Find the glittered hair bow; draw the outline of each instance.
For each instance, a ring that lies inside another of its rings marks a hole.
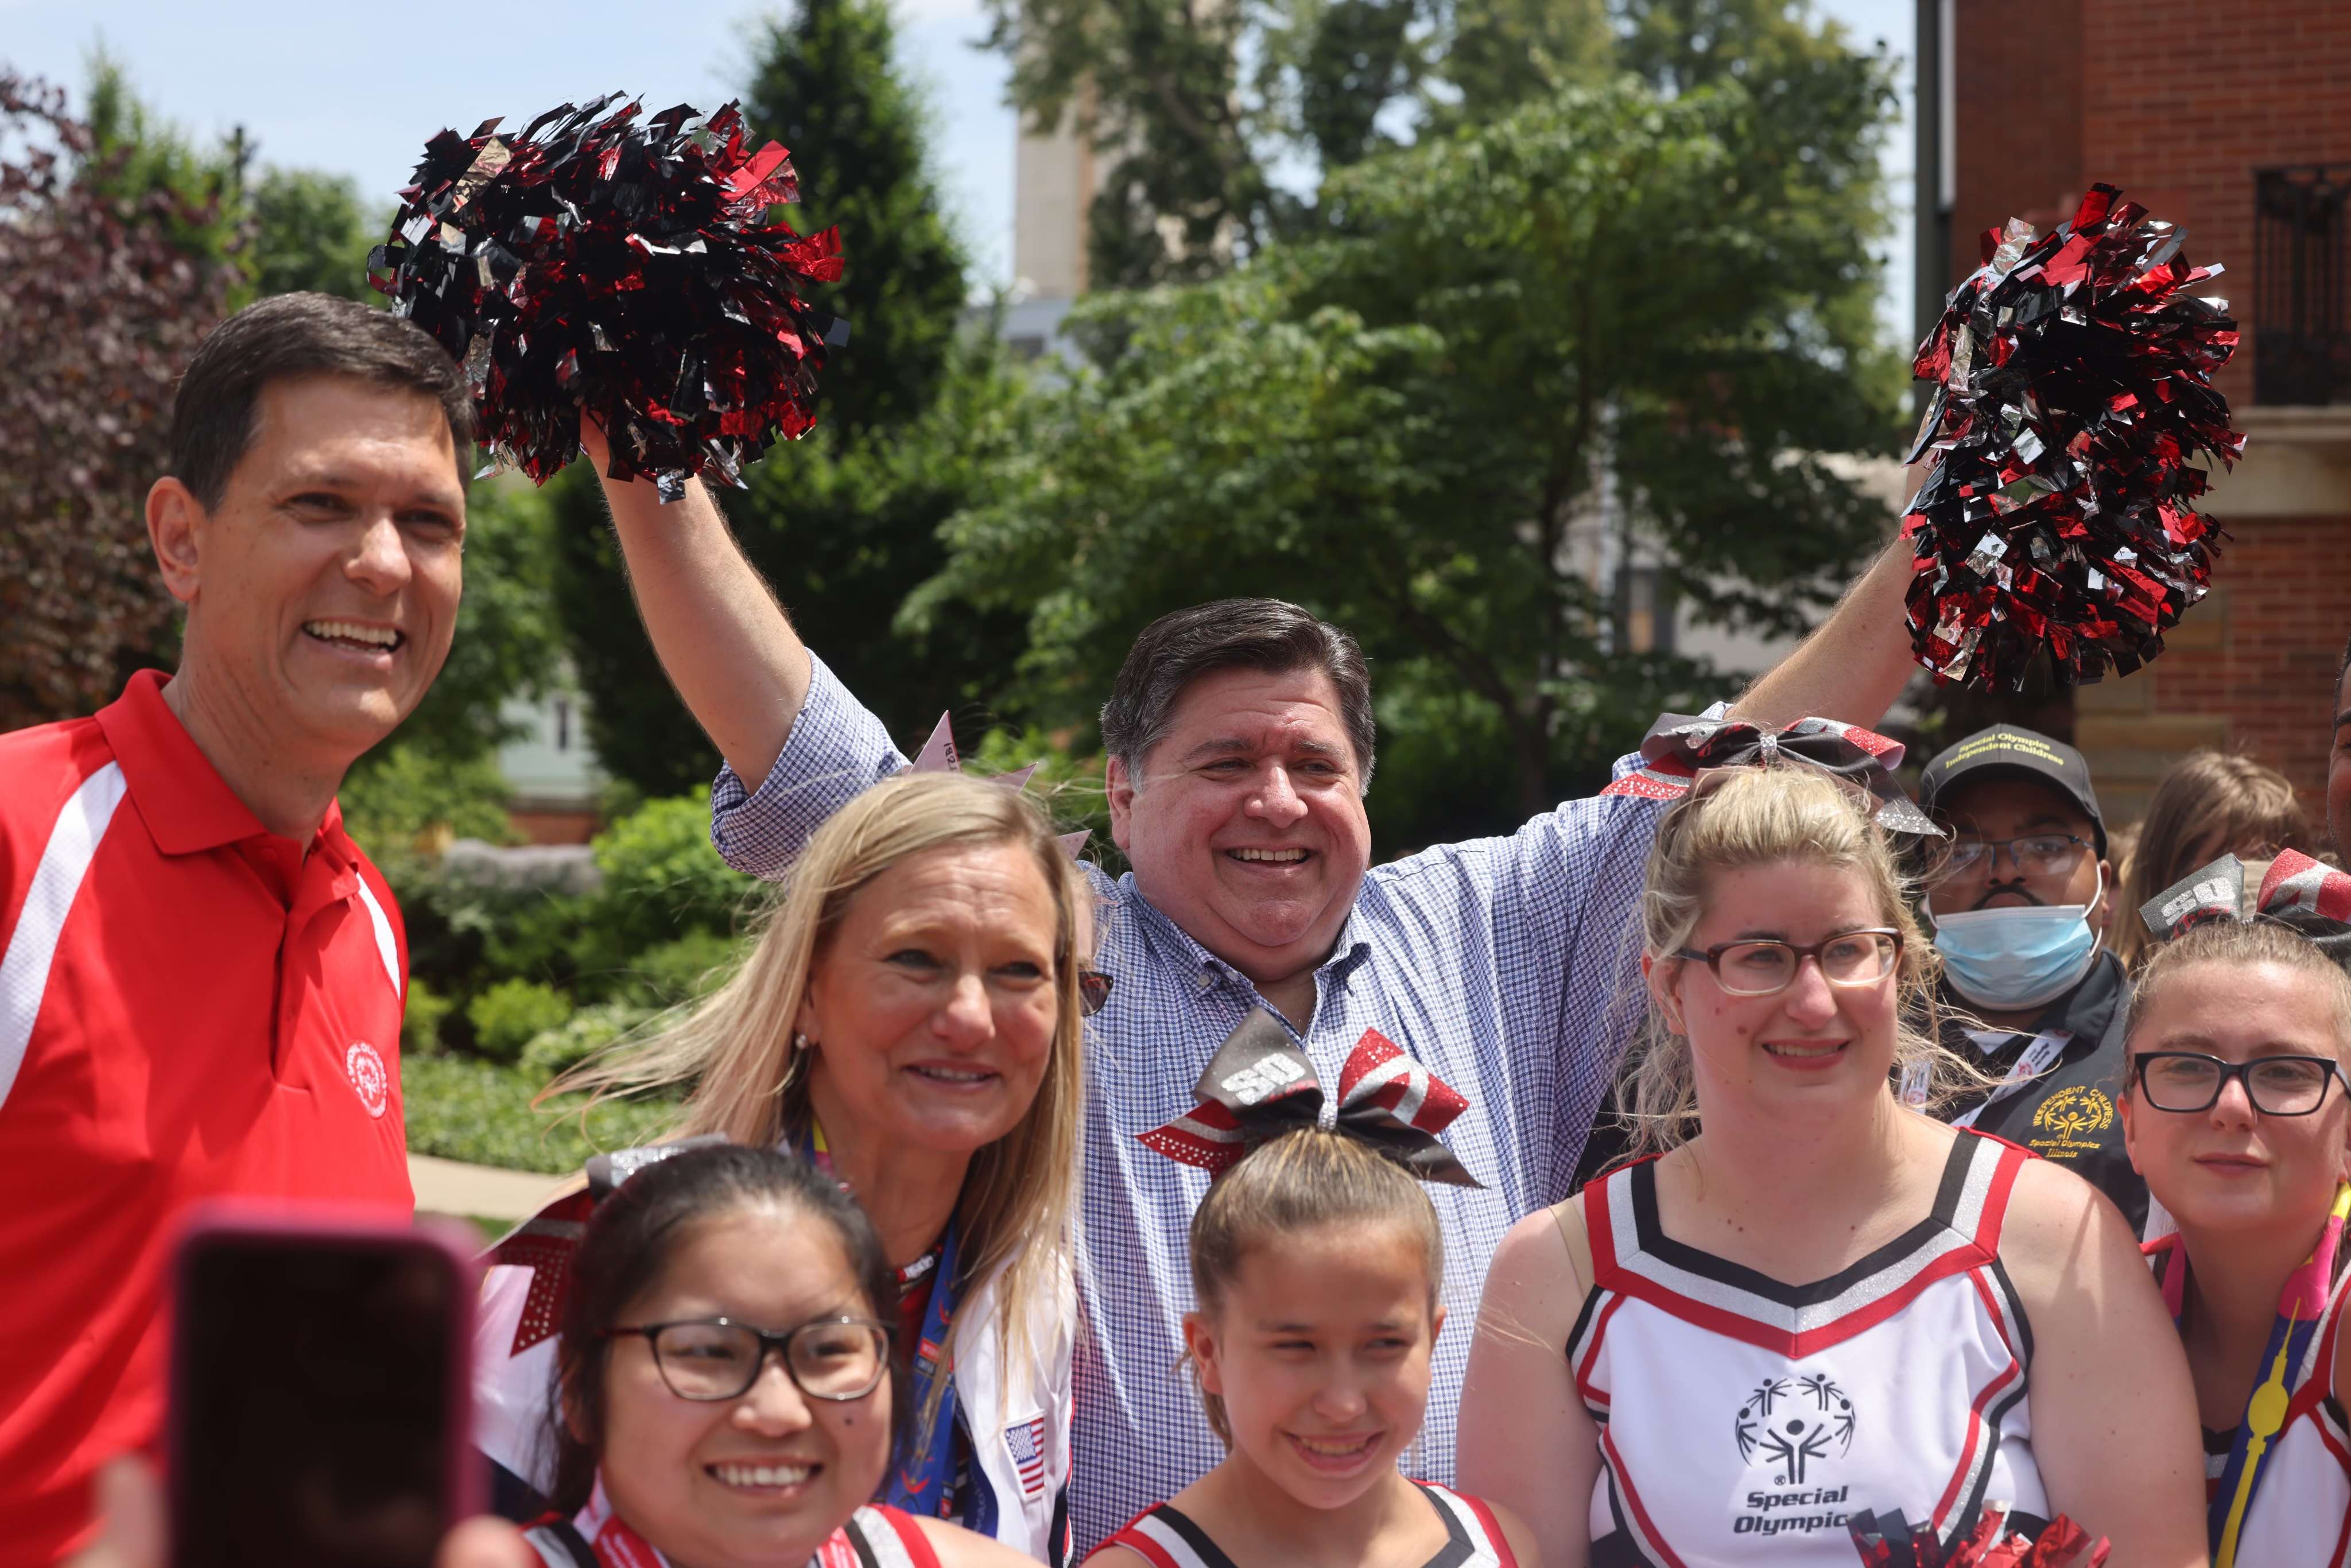
[[[2351,967],[2351,875],[2295,851],[2283,851],[2272,862],[2249,910],[2244,896],[2244,866],[2236,856],[2225,853],[2144,904],[2139,912],[2152,936],[2167,942],[2207,920],[2266,918],[2283,924],[2309,938],[2339,963]]]
[[[953,773],[960,770],[961,758],[953,737],[949,714],[943,713],[914,760],[902,773]],[[989,781],[1017,792],[1022,790],[1039,768],[1034,762],[1024,768],[992,777]],[[1066,855],[1075,860],[1089,840],[1091,830],[1080,830],[1057,836],[1057,841]]]
[[[1318,1125],[1326,1096],[1309,1061],[1279,1019],[1259,1007],[1224,1041],[1194,1089],[1200,1104],[1185,1115],[1139,1136],[1141,1143],[1169,1158],[1222,1175],[1252,1149],[1284,1134]],[[1369,1144],[1424,1180],[1481,1187],[1437,1136],[1468,1107],[1468,1101],[1374,1030],[1367,1030],[1346,1059],[1339,1089],[1336,1131]]]
[[[1807,716],[1778,731],[1742,721],[1667,714],[1660,716],[1642,741],[1643,768],[1611,782],[1601,793],[1673,800],[1688,793],[1700,771],[1728,768],[1769,766],[1783,758],[1826,772],[1875,800],[1872,817],[1878,826],[1889,831],[1939,837],[1945,834],[1904,792],[1892,773],[1905,756],[1903,744],[1865,729],[1832,719]]]

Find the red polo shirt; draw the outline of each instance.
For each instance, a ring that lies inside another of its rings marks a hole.
[[[406,954],[395,901],[379,873],[345,834],[334,806],[309,846],[267,832],[209,764],[162,697],[162,677],[148,671],[97,716],[0,735],[0,1161],[8,1196],[0,1205],[0,1565],[51,1563],[88,1524],[91,1474],[108,1458],[156,1438],[164,1396],[163,1271],[172,1220],[190,1201],[217,1195],[286,1196],[412,1207],[397,1068]]]

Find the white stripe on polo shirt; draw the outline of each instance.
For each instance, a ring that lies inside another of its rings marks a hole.
[[[110,761],[83,780],[60,811],[36,869],[5,955],[0,956],[0,1104],[4,1106],[26,1056],[65,921],[98,847],[128,788],[120,765]]]
[[[396,944],[389,920],[364,873],[358,874],[358,892],[371,922],[377,950],[395,995],[405,995]]]

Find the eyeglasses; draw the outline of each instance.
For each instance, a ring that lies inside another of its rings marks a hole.
[[[1946,865],[1950,873],[1971,872],[1980,867],[1995,870],[2003,848],[2020,874],[2060,875],[2072,870],[2090,845],[2075,835],[2050,832],[1997,841],[1961,840],[1950,846]]]
[[[1099,1012],[1106,1003],[1113,988],[1113,979],[1110,974],[1091,968],[1081,968],[1078,973],[1081,1015],[1090,1017]]]
[[[771,1352],[778,1354],[792,1383],[805,1396],[832,1402],[852,1402],[870,1396],[886,1374],[893,1328],[872,1319],[845,1316],[812,1322],[778,1333],[720,1318],[608,1329],[604,1338],[644,1337],[649,1341],[658,1372],[672,1393],[688,1401],[711,1402],[738,1398],[755,1385]]]
[[[1873,928],[1848,932],[1809,946],[1768,939],[1745,940],[1715,945],[1701,952],[1684,948],[1669,956],[1707,964],[1723,991],[1739,996],[1770,996],[1784,989],[1795,979],[1804,957],[1815,958],[1824,977],[1834,986],[1859,987],[1881,981],[1894,970],[1902,946],[1902,936],[1895,930]]]
[[[2262,1057],[2233,1064],[2210,1055],[2191,1052],[2154,1051],[2133,1057],[2132,1072],[2147,1103],[2157,1110],[2189,1114],[2211,1109],[2231,1079],[2241,1079],[2249,1103],[2262,1115],[2298,1116],[2315,1113],[2325,1102],[2329,1084],[2343,1076],[2340,1063],[2327,1057],[2288,1055]]]

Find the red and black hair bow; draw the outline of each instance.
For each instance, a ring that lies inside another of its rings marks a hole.
[[[2244,865],[2234,854],[2225,854],[2193,872],[2141,906],[2140,914],[2151,934],[2159,941],[2170,940],[2210,919],[2266,919],[2284,925],[2306,936],[2337,962],[2351,967],[2351,874],[2292,850],[2281,852],[2271,863],[2250,910],[2244,906]]]
[[[1200,1103],[1195,1110],[1140,1136],[1144,1145],[1167,1157],[1221,1175],[1258,1146],[1287,1133],[1319,1125],[1325,1097],[1311,1062],[1280,1019],[1259,1007],[1223,1042],[1194,1090]],[[1424,1180],[1481,1186],[1436,1136],[1468,1107],[1468,1101],[1374,1030],[1366,1030],[1343,1068],[1335,1130],[1370,1145]]]
[[[1688,793],[1700,770],[1768,765],[1783,758],[1826,772],[1874,800],[1873,821],[1888,831],[1940,837],[1945,833],[1903,791],[1893,772],[1905,756],[1903,744],[1870,731],[1833,719],[1807,716],[1776,731],[1744,721],[1666,714],[1657,719],[1641,743],[1645,767],[1608,784],[1601,793],[1673,800]]]

